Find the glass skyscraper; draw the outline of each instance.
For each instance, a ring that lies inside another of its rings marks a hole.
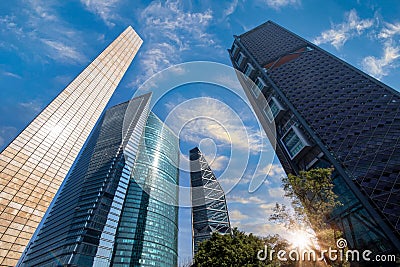
[[[198,251],[198,247],[201,242],[210,238],[213,232],[217,232],[221,234],[231,234],[231,229],[225,194],[211,169],[201,151],[197,147],[190,150],[190,163],[192,214],[193,244],[193,251],[194,255]]]
[[[342,231],[350,247],[357,249],[368,248],[376,252],[400,251],[400,116],[400,93],[309,42],[270,21],[269,21],[235,38],[233,45],[229,51],[233,66],[245,75],[237,75],[253,107],[271,142],[276,143],[276,153],[286,173],[298,174],[300,170],[307,170],[318,167],[334,167],[333,175],[334,189],[343,205],[337,208],[328,219]]]
[[[141,39],[132,28],[130,26],[114,41],[67,86],[6,148],[0,153],[0,266],[15,266],[46,211],[86,140],[142,43]]]
[[[173,266],[177,265],[178,175],[179,144],[177,138],[156,115],[149,111],[150,93],[110,108],[100,119],[77,162],[67,179],[49,214],[23,260],[22,266]]]

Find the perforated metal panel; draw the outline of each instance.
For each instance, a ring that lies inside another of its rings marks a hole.
[[[377,250],[386,251],[400,248],[399,236],[400,220],[400,94],[396,91],[307,41],[270,21],[236,38],[235,43],[247,59],[243,64],[251,63],[256,69],[256,74],[251,79],[255,80],[261,78],[268,85],[262,91],[262,97],[256,97],[244,86],[245,92],[250,99],[254,109],[261,110],[272,97],[279,99],[285,109],[282,115],[274,121],[276,128],[277,155],[288,173],[294,173],[316,167],[335,167],[334,179],[335,189],[344,205],[336,210],[330,218],[344,231],[353,247],[362,246],[376,246]],[[304,149],[295,157],[290,157],[279,141],[293,124],[295,125],[310,142],[310,146]],[[234,67],[243,71],[236,63],[236,55],[230,50]],[[268,124],[259,114],[261,123]]]
[[[270,62],[271,62],[288,53],[295,51],[300,48],[306,46],[306,42],[302,40],[297,38],[288,32],[282,31],[282,28],[270,22],[268,22],[240,36],[240,40],[250,51],[251,49],[252,54],[259,63],[259,64],[263,66]]]
[[[400,110],[400,96],[380,84],[320,51],[315,50],[302,54],[299,58],[272,70],[270,76],[317,134],[329,150],[333,152],[338,160],[356,180],[363,192],[370,197],[390,221],[397,231],[400,230]]]

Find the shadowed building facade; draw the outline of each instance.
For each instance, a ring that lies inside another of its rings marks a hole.
[[[15,266],[25,247],[28,243],[82,147],[142,43],[141,39],[132,28],[130,26],[118,37],[63,90],[4,150],[0,154],[0,266]]]
[[[235,38],[233,45],[229,51],[233,66],[245,75],[237,75],[253,107],[271,142],[276,143],[276,153],[286,173],[298,174],[302,170],[320,167],[334,167],[333,177],[334,189],[343,205],[335,209],[328,220],[342,230],[350,247],[356,249],[369,248],[376,252],[400,252],[399,232],[400,227],[400,93],[309,42],[270,21],[269,21]]]
[[[37,236],[23,261],[22,266],[168,266],[177,265],[178,181],[178,160],[179,156],[178,139],[149,109],[150,93],[109,108],[101,118],[61,191]]]
[[[201,152],[197,147],[190,150],[190,164],[192,215],[193,253],[195,254],[198,250],[199,243],[210,238],[213,232],[217,232],[221,234],[231,234],[232,230],[231,229],[225,194],[211,169]]]

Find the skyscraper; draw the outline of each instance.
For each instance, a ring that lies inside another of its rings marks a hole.
[[[210,238],[213,232],[217,232],[223,234],[231,234],[231,229],[225,195],[223,190],[203,155],[197,147],[190,150],[191,188],[192,214],[193,242],[193,253],[197,253],[198,249],[199,243]]]
[[[21,254],[41,220],[44,214],[86,140],[142,43],[141,39],[132,28],[129,27],[114,41],[67,86],[6,148],[1,152],[0,159],[0,244],[0,266],[15,266]]]
[[[274,23],[269,21],[235,38],[233,45],[229,52],[234,67],[246,75],[238,76],[253,107],[270,140],[276,144],[276,153],[286,173],[298,174],[299,170],[307,170],[318,167],[334,167],[333,175],[334,189],[343,205],[335,209],[329,220],[343,231],[350,247],[359,249],[367,247],[375,252],[400,251],[399,233],[400,229],[400,93],[309,42]],[[249,84],[250,79],[254,82],[255,86]]]
[[[147,266],[178,266],[178,216],[179,152],[179,141],[177,137],[157,116],[150,112],[139,149],[138,155],[130,181],[118,227],[112,262],[112,266]]]
[[[149,109],[150,93],[109,108],[100,120],[56,200],[37,237],[32,244],[23,262],[23,266],[116,266],[156,266],[172,266],[177,264],[178,166],[179,151],[177,138]]]

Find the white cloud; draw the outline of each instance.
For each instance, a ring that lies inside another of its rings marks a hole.
[[[345,15],[346,18],[344,22],[339,24],[333,24],[331,29],[322,32],[320,36],[319,36],[314,39],[314,43],[318,45],[325,43],[329,43],[338,49],[344,45],[347,40],[356,36],[360,36],[365,30],[373,26],[373,19],[360,19],[357,14],[356,10],[353,9]]]
[[[281,199],[283,198],[285,193],[283,189],[280,187],[276,187],[278,188],[272,188],[268,189],[268,193],[271,198],[276,199]]]
[[[255,217],[252,213],[252,216],[248,218],[241,220],[232,220],[230,224],[234,227],[238,227],[238,229],[259,236],[266,236],[271,235],[278,234],[284,238],[288,232],[286,228],[280,224],[270,223],[266,214],[260,217]],[[251,218],[251,220],[248,219]]]
[[[46,21],[52,22],[56,22],[58,19],[58,18],[48,6],[43,5],[43,4],[41,0],[31,0],[29,1],[28,1],[33,9],[40,18]]]
[[[383,23],[384,26],[376,36],[383,44],[382,48],[381,57],[372,56],[368,56],[363,59],[361,63],[362,69],[366,72],[378,79],[380,79],[385,76],[389,75],[391,69],[398,67],[398,60],[400,57],[400,44],[398,38],[394,38],[398,35],[400,35],[400,23]]]
[[[5,76],[14,77],[12,78],[21,79],[23,78],[21,76],[11,72],[3,71],[1,74]]]
[[[368,56],[364,58],[362,62],[362,66],[363,70],[378,79],[389,74],[389,70],[397,66],[396,60],[400,58],[400,46],[392,46],[391,42],[387,42],[384,46],[383,55],[379,58],[372,56]]]
[[[257,195],[245,193],[235,194],[228,194],[227,197],[228,208],[232,226],[237,227],[242,230],[256,234],[256,235],[265,236],[269,234],[279,234],[284,237],[287,233],[287,229],[282,225],[271,222],[269,220],[270,215],[273,214],[273,210],[276,202],[284,204],[291,210],[290,201],[286,198],[272,199],[269,193],[267,195],[264,191],[257,194]],[[234,218],[236,219],[232,219],[232,212],[235,211]]]
[[[35,113],[35,114],[39,113],[42,109],[42,105],[39,101],[33,100],[34,101],[25,102],[21,102],[18,104],[23,110],[24,108],[24,112],[31,113]]]
[[[219,178],[218,181],[223,188],[230,188],[238,183],[238,178],[233,179],[231,178]]]
[[[113,27],[115,24],[111,21],[116,19],[116,15],[115,8],[119,2],[119,0],[81,0],[81,2],[85,7],[87,10],[99,16],[104,22],[108,27]]]
[[[244,214],[240,211],[236,209],[235,210],[229,211],[229,216],[230,220],[234,221],[243,220],[249,218],[249,216]]]
[[[235,12],[236,9],[238,5],[238,0],[233,0],[235,1],[232,1],[229,5],[223,12],[224,17],[226,17],[230,15]]]
[[[14,16],[7,15],[5,16],[0,18],[1,31],[3,32],[7,31],[7,32],[11,33],[19,39],[22,38],[26,37],[27,34],[25,33],[23,29],[16,21],[16,17]]]
[[[213,18],[211,9],[204,12],[193,13],[189,12],[185,12],[178,1],[167,1],[163,3],[159,1],[155,1],[143,10],[141,17],[144,21],[146,27],[150,27],[156,29],[160,29],[168,31],[163,34],[176,33],[177,30],[181,30],[192,34],[193,38],[208,43],[211,41],[206,39],[208,35],[204,31],[205,27],[208,26],[212,18]],[[175,42],[176,35],[169,35],[173,37]],[[150,33],[151,35],[158,34],[158,32]]]
[[[263,203],[265,204],[261,204],[260,203],[259,208],[264,210],[264,212],[271,212],[276,205],[275,203]]]
[[[227,202],[230,203],[250,204],[258,204],[265,203],[265,200],[262,199],[256,196],[243,196],[228,194],[227,197]]]
[[[283,7],[288,6],[298,6],[302,3],[301,2],[300,0],[265,0],[265,3],[270,7],[274,9],[278,10]]]
[[[240,117],[231,109],[225,104],[215,99],[205,97],[201,97],[181,103],[168,103],[166,107],[174,108],[165,121],[167,125],[177,133],[184,140],[199,144],[202,139],[210,138],[218,145],[235,148],[253,153],[259,153],[264,147],[262,139],[263,139],[261,132],[249,127],[246,127]]]
[[[221,155],[222,156],[217,156],[214,158],[212,158],[208,159],[206,153],[205,156],[208,163],[209,161],[210,166],[213,171],[218,171],[223,170],[226,166],[229,159],[228,157]]]
[[[396,35],[400,34],[400,23],[393,24],[391,23],[385,23],[385,26],[378,35],[379,39],[380,38],[386,39],[391,38]]]
[[[264,176],[268,175],[268,177],[266,181],[266,184],[270,184],[272,180],[274,182],[280,181],[282,177],[286,175],[283,169],[280,164],[274,164],[270,163],[266,165],[255,174],[255,176],[260,176],[260,175]]]
[[[136,78],[129,86],[140,86],[143,82],[154,74],[168,67],[181,61],[181,53],[191,48],[215,45],[216,37],[206,32],[213,18],[212,11],[209,9],[203,12],[195,12],[185,11],[179,1],[173,1],[169,0],[164,2],[160,1],[154,1],[143,10],[139,15],[143,28],[142,32],[146,41],[142,47],[141,60],[140,65],[145,74]]]
[[[0,148],[4,146],[7,143],[14,137],[15,137],[16,133],[17,133],[17,129],[15,127],[7,126],[4,126],[0,127]]]
[[[42,42],[47,45],[50,49],[48,51],[48,56],[52,59],[56,60],[60,60],[64,62],[79,63],[83,63],[87,61],[87,59],[85,55],[77,50],[75,47],[69,46],[66,44],[58,41],[43,39]]]
[[[140,63],[143,67],[144,73],[144,77],[149,78],[156,73],[160,71],[164,68],[173,64],[173,62],[177,61],[177,57],[176,50],[174,46],[165,42],[161,42],[163,43],[158,43],[152,44],[150,48],[143,53],[142,59]]]
[[[74,79],[74,77],[69,75],[58,75],[53,78],[53,81],[58,84],[59,84],[64,87],[67,86],[70,81]]]
[[[27,0],[19,8],[21,16],[13,16],[7,15],[0,18],[0,25],[1,29],[0,34],[7,34],[7,38],[14,37],[14,43],[6,47],[15,51],[23,60],[31,62],[36,61],[46,64],[49,58],[65,63],[74,64],[88,61],[83,53],[76,52],[83,49],[85,45],[84,38],[86,36],[75,29],[67,22],[61,19],[58,13],[60,7],[58,3],[54,1]]]

